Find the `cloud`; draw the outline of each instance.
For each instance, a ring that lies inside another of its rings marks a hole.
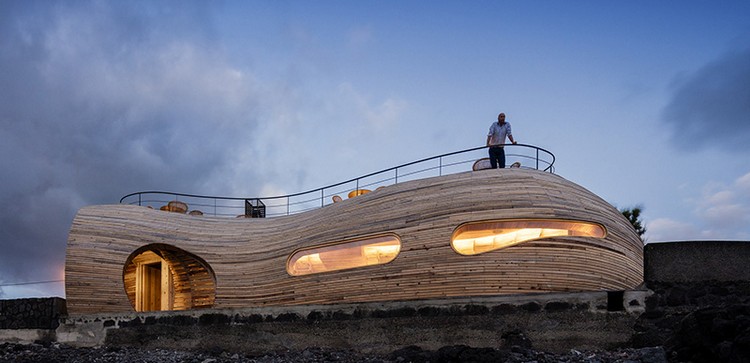
[[[734,184],[737,189],[742,193],[746,195],[750,195],[750,173],[747,173],[741,177],[736,180]]]
[[[375,171],[393,165],[378,165],[371,162],[389,155],[396,155],[399,151],[397,146],[406,143],[398,137],[411,136],[397,133],[408,105],[405,101],[394,98],[373,100],[350,84],[343,83],[330,88],[320,87],[315,95],[301,95],[296,92],[286,92],[284,97],[274,96],[268,103],[274,122],[262,125],[257,132],[253,152],[246,154],[243,158],[255,157],[257,166],[264,172],[263,180],[270,181],[263,185],[262,196],[282,195],[323,186]],[[285,188],[272,183],[282,181]],[[273,91],[279,95],[283,91]]]
[[[666,218],[658,218],[648,223],[646,237],[650,241],[689,240],[750,240],[750,172],[739,177],[732,184],[716,183],[709,183],[704,186],[698,197],[690,200],[688,204],[692,206],[692,223]]]
[[[750,178],[750,172],[738,178],[734,183],[727,185],[719,183],[712,183],[704,187],[701,197],[696,203],[695,214],[708,225],[717,230],[728,230],[737,229],[741,230],[750,224],[750,189],[745,188],[746,180]]]
[[[124,193],[147,189],[162,189],[210,194],[219,190],[226,192],[233,187],[223,176],[228,169],[242,174],[246,181],[254,178],[252,158],[241,160],[238,156],[250,151],[262,92],[252,76],[245,71],[232,67],[212,40],[211,21],[201,3],[147,3],[135,8],[115,2],[92,2],[60,3],[47,7],[25,2],[2,2],[0,25],[0,86],[5,92],[0,101],[0,176],[4,183],[0,196],[0,239],[4,247],[0,259],[0,282],[44,281],[58,276],[64,264],[67,230],[76,211],[86,204],[115,203]],[[62,295],[62,284],[57,284],[54,294]]]
[[[677,147],[687,150],[710,148],[734,152],[746,152],[750,150],[750,114],[750,48],[743,51],[732,52],[686,76],[682,77],[674,82],[672,98],[663,111],[663,120],[672,130],[672,141]]]
[[[645,235],[645,239],[650,242],[655,242],[689,240],[695,239],[700,234],[696,227],[691,224],[667,218],[658,218],[651,221],[647,222],[646,227],[647,231]]]
[[[374,101],[351,85],[315,88],[316,92],[309,92],[309,81],[329,68],[315,66],[318,59],[294,59],[292,64],[272,65],[282,73],[288,69],[289,76],[260,82],[251,69],[234,66],[215,33],[210,2],[80,2],[47,4],[38,2],[0,2],[0,87],[6,91],[0,99],[0,206],[0,240],[4,249],[0,257],[0,284],[61,279],[68,231],[77,210],[86,205],[116,203],[123,194],[145,190],[163,190],[207,195],[266,196],[302,191],[294,188],[312,188],[377,170],[378,165],[369,164],[372,155],[400,152],[395,146],[384,151],[382,145],[405,144],[391,138],[408,104],[393,97]],[[65,294],[62,283],[4,287],[3,294]],[[368,30],[354,36],[355,41],[366,43]],[[325,46],[310,50],[328,56]]]

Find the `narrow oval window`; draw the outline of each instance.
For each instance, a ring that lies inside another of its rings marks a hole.
[[[305,249],[294,252],[287,261],[287,272],[293,276],[297,276],[382,264],[392,261],[400,253],[401,243],[398,237],[394,235],[385,235],[324,246]]]
[[[532,220],[507,220],[466,223],[460,226],[454,231],[451,242],[452,248],[458,253],[464,255],[474,255],[515,245],[523,242],[545,238],[566,236],[603,238],[607,235],[606,228],[600,224],[591,222],[562,220]]]

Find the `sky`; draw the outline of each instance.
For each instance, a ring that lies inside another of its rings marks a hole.
[[[618,208],[642,207],[648,243],[690,240],[750,240],[750,2],[746,1],[375,1],[0,1],[0,256],[0,298],[63,296],[66,238],[76,212],[86,205],[115,204],[127,193],[148,190],[244,197],[279,195],[310,190],[423,158],[484,145],[490,124],[504,111],[517,142],[539,146],[556,154],[555,173],[592,191]]]

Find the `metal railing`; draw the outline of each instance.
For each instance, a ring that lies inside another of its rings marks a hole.
[[[486,145],[426,158],[313,190],[280,196],[264,197],[233,197],[211,196],[159,191],[145,191],[128,194],[120,199],[120,203],[150,207],[158,209],[172,201],[179,201],[188,205],[191,211],[199,211],[203,214],[230,217],[250,217],[249,208],[263,208],[262,216],[271,217],[294,214],[322,207],[331,203],[334,196],[341,196],[344,200],[350,192],[364,189],[371,190],[381,187],[407,181],[471,171],[473,163],[479,159],[487,157]],[[520,163],[522,168],[540,170],[553,173],[555,157],[552,153],[542,148],[525,144],[505,144],[506,164]],[[251,213],[257,217],[260,213]]]

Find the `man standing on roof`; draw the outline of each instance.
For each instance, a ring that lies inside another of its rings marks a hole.
[[[498,121],[490,126],[489,132],[487,136],[486,146],[489,146],[489,157],[492,170],[499,167],[500,168],[505,168],[505,155],[503,145],[505,141],[506,137],[514,144],[517,144],[513,137],[510,123],[505,122],[505,114],[501,112],[498,116]]]

